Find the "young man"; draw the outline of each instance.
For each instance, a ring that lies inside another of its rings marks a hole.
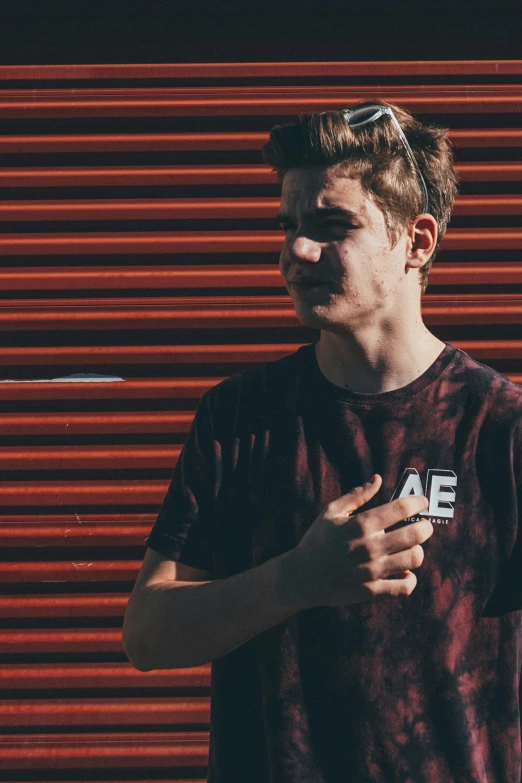
[[[281,360],[233,376],[204,395],[160,513],[125,617],[124,645],[131,662],[141,670],[194,666],[213,660],[209,781],[224,783],[521,783],[519,687],[522,647],[522,541],[519,530],[519,506],[522,502],[522,390],[508,379],[431,334],[422,322],[420,300],[435,252],[447,225],[456,189],[450,148],[444,131],[423,125],[402,109],[379,101],[350,110],[303,116],[296,123],[274,128],[263,154],[282,179],[281,222],[286,235],[279,265],[301,323],[320,329],[320,340]]]

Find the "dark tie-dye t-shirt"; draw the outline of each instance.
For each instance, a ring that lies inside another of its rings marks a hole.
[[[381,505],[401,495],[425,494],[431,502],[426,514],[434,524],[433,536],[423,545],[425,556],[413,595],[339,608],[321,607],[303,611],[212,663],[210,782],[220,783],[521,783],[521,744],[519,694],[522,653],[522,545],[519,520],[522,501],[522,388],[448,343],[432,367],[404,388],[373,395],[346,392],[326,381],[317,364],[313,345],[305,346],[289,357],[233,376],[208,392],[201,402],[168,493],[148,542],[159,553],[224,578],[255,566],[295,546],[325,505],[378,472],[384,479],[380,490],[365,508]]]

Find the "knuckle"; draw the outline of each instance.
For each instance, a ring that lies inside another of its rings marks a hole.
[[[415,575],[411,575],[411,577],[403,582],[402,587],[402,591],[404,595],[411,595],[416,586],[417,582]]]
[[[377,584],[373,581],[372,581],[365,584],[365,589],[367,592],[371,597],[375,597],[380,596],[381,592]]]
[[[419,567],[422,563],[424,559],[424,549],[419,545],[417,545],[412,548],[411,553],[411,563],[412,563],[411,567],[415,568]]]
[[[424,523],[424,539],[426,539],[430,537],[434,531],[433,523],[429,520],[424,520],[423,525]]]
[[[416,523],[405,528],[406,533],[407,537],[407,542],[409,547],[413,547],[418,544],[420,544],[424,540],[422,523]]]
[[[323,507],[322,516],[327,519],[334,519],[336,512],[336,508],[335,501],[331,501]]]
[[[401,519],[407,518],[410,514],[409,505],[407,498],[402,498],[396,501],[396,507],[397,513],[401,515]]]
[[[409,595],[413,592],[414,586],[413,582],[410,580],[405,580],[398,585],[397,595]]]
[[[433,527],[432,523],[428,520],[422,520],[415,525],[416,529],[416,543],[422,543],[430,536],[433,531]]]

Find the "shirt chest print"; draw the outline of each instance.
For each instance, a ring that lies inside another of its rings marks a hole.
[[[454,471],[443,469],[428,469],[425,488],[423,489],[420,473],[414,468],[406,468],[403,473],[394,491],[390,501],[403,497],[424,495],[429,500],[429,508],[406,521],[414,521],[422,517],[428,518],[434,524],[448,524],[449,519],[453,519],[456,496],[457,476]]]

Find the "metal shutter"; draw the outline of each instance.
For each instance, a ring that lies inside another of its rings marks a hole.
[[[462,184],[453,219],[423,301],[424,320],[440,339],[446,339],[520,383],[522,379],[522,233],[521,229],[522,61],[460,62],[398,62],[44,66],[0,67],[0,148],[4,156],[0,177],[1,378],[20,382],[0,384],[2,496],[1,514],[0,669],[0,767],[9,781],[204,780],[207,755],[210,667],[143,674],[132,670],[121,651],[120,630],[125,604],[144,552],[144,540],[154,520],[200,395],[235,370],[285,355],[316,336],[298,325],[276,268],[281,236],[273,223],[279,188],[258,153],[271,125],[303,111],[342,107],[360,98],[382,95],[450,128]],[[80,372],[119,376],[123,381],[22,383]]]

